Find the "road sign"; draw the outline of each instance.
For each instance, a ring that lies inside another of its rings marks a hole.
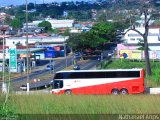
[[[10,72],[17,72],[17,53],[16,46],[11,46],[13,47],[9,47],[9,51],[10,55],[9,64],[10,68],[9,66],[10,69]]]

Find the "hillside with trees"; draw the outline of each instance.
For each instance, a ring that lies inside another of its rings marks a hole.
[[[28,6],[28,12],[29,12],[28,16],[28,20],[30,21],[43,19],[47,17],[49,17],[57,19],[74,19],[77,21],[104,21],[112,19],[112,20],[121,21],[121,20],[125,21],[129,19],[129,14],[135,14],[135,17],[137,17],[136,15],[140,6],[137,2],[136,0],[107,0],[105,1],[99,0],[96,2],[83,2],[85,1],[77,2],[79,1],[73,2],[63,2],[59,3],[55,2],[46,4],[45,3],[43,4],[29,3]],[[26,6],[24,5],[17,6],[11,5],[6,9],[5,7],[1,7],[0,10],[0,12],[4,12],[12,16],[13,16],[21,22],[23,23],[25,20],[25,12]],[[157,1],[159,0],[152,0],[152,3],[155,4],[156,8],[159,9],[159,4]],[[133,12],[135,13],[129,13],[128,10],[130,10],[131,12],[132,9],[137,10]]]

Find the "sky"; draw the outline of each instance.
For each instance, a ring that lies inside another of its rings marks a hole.
[[[26,0],[0,0],[0,6],[14,5],[21,5],[26,3]],[[35,3],[36,1],[37,4],[45,2],[44,3],[58,2],[71,1],[82,1],[82,0],[28,0],[28,3],[33,2],[31,3]],[[84,0],[83,1],[87,1],[88,0]]]

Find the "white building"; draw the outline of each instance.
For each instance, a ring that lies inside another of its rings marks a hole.
[[[29,37],[28,39],[28,43],[31,44],[39,44],[39,43],[44,45],[49,44],[63,44],[66,40],[67,39],[69,38],[67,37],[61,36],[57,36],[55,37]],[[26,46],[26,37],[8,37],[10,38],[6,38],[6,46],[13,46],[17,44],[21,44],[22,46]]]
[[[28,28],[37,28],[39,23],[43,22],[41,21],[33,21],[32,23],[28,23]],[[25,27],[26,27],[26,23],[22,25],[24,26]]]
[[[46,19],[46,21],[50,22],[52,26],[53,29],[58,28],[69,28],[73,27],[74,20],[60,20],[50,19]]]
[[[64,20],[49,19],[47,18],[48,19],[37,21],[33,21],[32,23],[28,23],[28,28],[34,28],[38,27],[38,24],[44,21],[47,21],[51,23],[53,29],[58,28],[67,28],[65,27],[69,28],[73,27],[74,20],[68,20],[70,19]],[[23,29],[27,28],[26,27],[26,23],[23,24]]]
[[[124,35],[122,39],[124,40],[124,43],[129,44],[138,44],[139,41],[144,39],[143,38],[140,34],[139,34],[136,32],[132,30],[129,31]],[[160,27],[151,27],[149,28],[148,39],[148,43],[151,44],[160,43]],[[143,34],[145,30],[145,28],[143,27],[138,27],[140,28],[135,28]]]
[[[138,49],[143,47],[139,45],[140,40],[141,41],[143,42],[143,37],[139,34],[136,32],[132,30],[131,30],[129,31],[124,35],[122,39],[123,41],[123,43],[117,45],[117,53],[118,57],[123,58],[123,55],[124,53],[127,54],[128,58],[135,59],[144,59],[145,57],[144,52]],[[149,27],[148,39],[149,55],[150,59],[160,59],[160,26]],[[138,27],[140,28],[135,28],[143,34],[145,30],[145,28],[143,27]]]

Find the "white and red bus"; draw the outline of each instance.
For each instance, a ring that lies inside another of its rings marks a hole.
[[[114,94],[116,95],[120,93],[121,94],[132,94],[143,93],[144,91],[144,69],[112,69],[108,70],[78,70],[64,71],[60,71],[55,74],[52,85],[52,94],[98,94]]]

